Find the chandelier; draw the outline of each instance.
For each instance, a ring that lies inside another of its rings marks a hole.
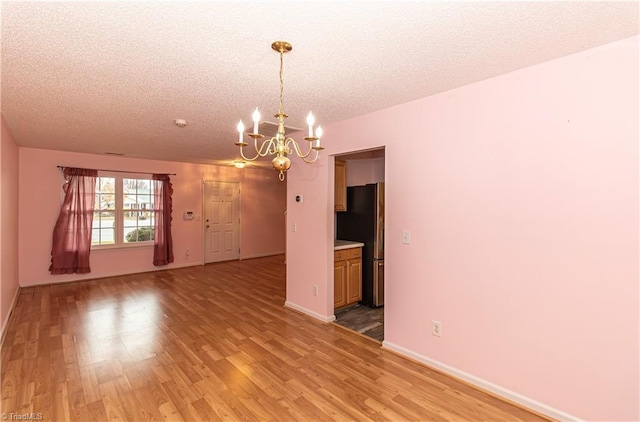
[[[257,107],[252,115],[253,125],[253,132],[247,135],[253,139],[256,155],[252,158],[245,157],[243,148],[249,144],[244,141],[243,135],[246,128],[241,120],[236,127],[239,133],[238,141],[234,144],[240,147],[240,154],[244,160],[251,161],[270,155],[276,155],[272,160],[272,167],[279,172],[279,179],[284,182],[286,171],[291,167],[291,160],[286,156],[295,152],[305,163],[313,163],[319,158],[319,152],[325,148],[319,144],[322,136],[322,129],[320,125],[314,130],[315,119],[311,111],[307,117],[308,135],[304,139],[310,143],[307,152],[303,153],[297,142],[293,138],[285,136],[284,121],[288,116],[284,113],[283,74],[283,54],[292,50],[292,45],[285,41],[276,41],[270,47],[280,54],[280,70],[279,74],[280,86],[279,112],[273,116],[277,118],[278,126],[276,135],[269,139],[263,141],[264,135],[258,133],[258,127],[261,116]]]

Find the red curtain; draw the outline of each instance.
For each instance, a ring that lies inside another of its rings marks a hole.
[[[174,261],[173,249],[171,232],[172,208],[172,198],[173,188],[168,175],[164,174],[154,174],[152,177],[154,185],[154,207],[155,213],[154,256],[153,265],[156,266],[166,265]]]
[[[73,168],[64,168],[65,183],[63,187],[65,194],[64,200],[53,233],[50,272],[54,274],[86,273],[90,272],[89,257],[91,247],[93,212],[94,214],[95,191],[96,179],[98,175],[97,170]]]

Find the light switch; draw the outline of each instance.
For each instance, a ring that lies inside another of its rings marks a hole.
[[[411,235],[409,231],[406,230],[402,232],[402,243],[405,244],[410,244],[411,242]]]

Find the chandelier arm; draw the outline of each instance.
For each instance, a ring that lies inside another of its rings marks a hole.
[[[247,161],[254,161],[261,155],[257,154],[256,155],[256,156],[252,158],[249,158],[244,155],[243,146],[240,146],[240,153],[242,158]]]
[[[271,138],[271,139],[263,141],[260,147],[258,149],[257,140],[256,141],[255,149],[260,157],[265,157],[265,156],[274,154],[275,148],[275,138]]]
[[[258,153],[259,156],[264,157],[269,154],[269,148],[273,141],[273,139],[263,141],[259,149],[258,146],[258,142],[256,138],[255,140],[255,149]],[[263,149],[265,149],[264,153]]]
[[[270,140],[264,141],[258,149],[257,140],[256,138],[255,142],[255,146],[256,154],[253,158],[249,158],[244,155],[243,146],[240,146],[240,152],[243,159],[249,161],[254,161],[260,157],[264,157],[270,154],[270,149],[274,143],[273,138]]]
[[[272,137],[269,142],[269,148],[267,152],[270,155],[275,155],[277,152],[277,137]]]
[[[309,149],[306,154],[303,154],[297,142],[292,138],[287,138],[286,141],[286,147],[289,148],[289,145],[292,144],[296,153],[298,157],[302,158],[303,160],[309,156],[313,150],[312,148],[312,144],[310,142]]]
[[[317,161],[319,157],[319,151],[317,150],[315,150],[316,153],[314,158],[310,160],[306,159],[305,157],[301,157],[302,160],[306,163],[313,163]]]

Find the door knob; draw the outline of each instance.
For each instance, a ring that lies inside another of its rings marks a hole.
[[[206,225],[207,230],[210,226],[208,225]]]

